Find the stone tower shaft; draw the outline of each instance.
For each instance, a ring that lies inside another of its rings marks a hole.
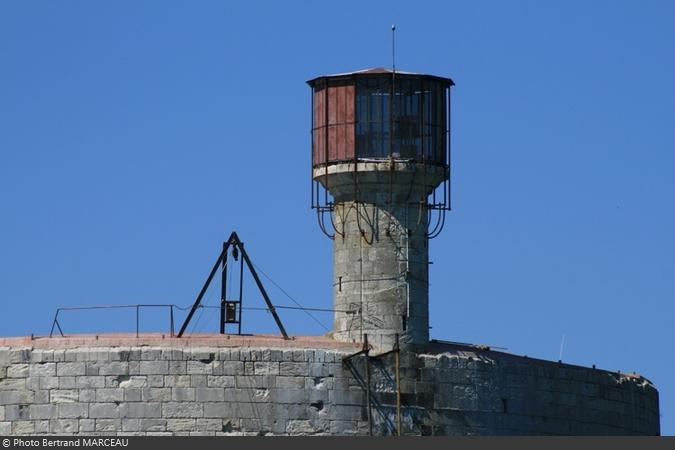
[[[449,206],[447,186],[449,179],[449,89],[454,83],[449,79],[410,73],[394,73],[385,69],[371,70],[317,78],[308,82],[313,90],[312,158],[313,162],[313,205],[317,210],[322,229],[334,239],[333,272],[334,315],[333,337],[341,341],[362,341],[366,333],[370,343],[383,350],[391,349],[399,336],[400,345],[426,345],[429,339],[428,292],[428,250],[430,215],[436,211],[442,215]]]

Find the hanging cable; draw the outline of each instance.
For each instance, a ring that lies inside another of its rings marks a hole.
[[[291,296],[258,266],[254,264],[252,265],[266,278],[276,287],[288,298],[299,307],[311,318],[319,325],[327,331],[331,330],[327,327],[318,319],[312,314],[301,304]]]

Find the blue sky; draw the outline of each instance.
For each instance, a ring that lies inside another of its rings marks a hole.
[[[564,361],[644,374],[656,384],[661,393],[663,434],[675,434],[675,371],[673,318],[675,314],[675,83],[675,4],[667,1],[469,2],[300,2],[198,2],[148,1],[90,2],[0,2],[0,335],[47,334],[57,306],[142,303],[191,304],[229,232],[237,230],[256,264],[297,301],[310,307],[331,308],[331,242],[320,233],[310,206],[310,93],[305,81],[317,75],[390,65],[390,24],[397,24],[397,68],[453,77],[453,207],[443,234],[431,243],[431,331],[434,338],[490,344],[533,357],[558,359],[561,337],[565,334]],[[130,311],[113,313],[70,313],[61,318],[65,331],[132,331],[135,317]],[[292,334],[321,334],[325,330],[301,312],[283,311],[282,318]],[[243,324],[246,332],[276,332],[268,314],[249,311]],[[166,329],[166,314],[146,311],[141,322],[147,331]],[[269,292],[277,305],[293,303],[268,281]],[[249,283],[245,299],[251,307],[263,305]],[[206,314],[200,323],[204,331],[217,329]],[[330,315],[316,313],[316,318],[330,327]]]

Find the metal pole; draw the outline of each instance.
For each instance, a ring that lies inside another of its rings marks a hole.
[[[136,338],[140,337],[139,336],[139,309],[140,309],[139,305],[136,305]]]
[[[396,402],[397,425],[397,432],[398,436],[402,436],[401,410],[401,402],[400,379],[400,358],[399,335],[396,334],[395,370],[396,384]]]
[[[174,337],[175,334],[174,329],[174,313],[173,309],[174,305],[170,305],[170,333],[171,337]]]
[[[366,379],[366,391],[367,413],[368,426],[369,432],[369,436],[373,436],[372,423],[371,396],[371,382],[369,362],[370,358],[369,356],[369,352],[367,334],[364,334],[365,365]]]
[[[208,288],[212,279],[217,271],[223,258],[223,253],[221,253],[218,258],[198,296],[182,326],[177,336],[179,339],[183,335],[189,323],[197,309],[198,309],[202,299]]]
[[[239,294],[238,329],[238,334],[241,335],[242,327],[242,322],[243,300],[243,284],[244,262],[243,256],[240,260],[240,287]],[[243,255],[243,243],[239,243],[242,250]]]
[[[221,291],[220,318],[220,334],[225,334],[226,305],[227,287],[227,261],[228,257],[227,252],[227,247],[228,243],[224,242],[223,244],[222,257]]]
[[[288,335],[278,315],[274,306],[268,296],[260,279],[243,246],[239,245],[242,255],[242,257],[245,261],[253,278],[261,293],[267,306],[275,321],[284,339],[289,339]],[[234,232],[236,243],[241,244],[241,242],[238,238]]]

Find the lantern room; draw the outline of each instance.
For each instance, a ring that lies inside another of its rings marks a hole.
[[[356,72],[318,77],[307,82],[312,87],[312,167],[341,162],[393,159],[401,159],[420,163],[447,166],[449,149],[449,119],[450,87],[454,85],[451,79],[434,76],[377,68]]]

